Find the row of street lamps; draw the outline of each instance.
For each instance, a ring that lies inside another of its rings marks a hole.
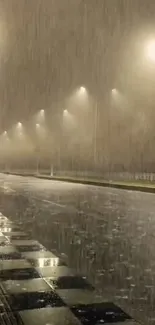
[[[92,113],[94,126],[92,132],[94,132],[93,136],[94,138],[94,157],[96,157],[97,140],[98,118],[98,104],[97,100],[90,101],[92,100],[86,87],[82,86],[73,92],[73,93],[68,99],[66,107],[63,110],[62,115],[64,122],[64,126],[67,125],[71,126],[75,127],[77,122],[76,117],[77,111],[75,108],[76,103],[79,102],[85,106],[89,101],[91,106],[93,109]],[[50,133],[46,133],[47,129],[45,122],[45,110],[42,108],[32,120],[35,126],[35,130],[37,138],[38,138],[37,143],[39,147],[39,141],[44,138],[48,134],[50,138]],[[16,139],[22,140],[27,134],[29,137],[29,132],[26,132],[27,128],[20,120],[17,124],[8,131],[6,129],[0,137],[2,143],[4,139],[7,140],[11,140],[12,137]],[[111,96],[114,102],[120,107],[123,105],[124,101],[122,100],[123,96],[119,90],[114,87],[111,91]],[[83,110],[81,115],[83,117]],[[93,101],[93,106],[92,104]]]
[[[36,123],[35,124],[37,131],[40,127],[42,123],[43,125],[43,123],[45,119],[45,110],[43,109],[41,109],[37,115],[35,119]],[[74,100],[82,99],[82,97],[84,97],[87,93],[88,95],[88,92],[84,86],[81,86],[76,92],[74,95]],[[15,127],[18,131],[22,131],[23,125],[24,124],[19,121],[16,125]],[[63,111],[63,117],[67,118],[66,117],[69,115],[69,111],[66,107]],[[2,135],[7,136],[8,136],[9,133],[10,132],[5,130]]]
[[[76,119],[74,115],[76,111],[74,108],[77,103],[78,103],[82,104],[85,108],[87,106],[89,101],[91,102],[92,98],[90,98],[89,93],[86,87],[82,86],[78,88],[73,92],[73,93],[68,99],[67,103],[68,107],[63,109],[63,117],[64,123],[68,123],[65,125],[73,125],[73,128],[75,123],[70,123],[72,122],[76,122]],[[8,141],[9,140],[11,140],[11,137],[19,138],[21,140],[24,138],[20,137],[26,135],[26,125],[23,125],[23,123],[19,121],[17,124],[8,131],[6,129],[0,137],[2,143],[4,139]],[[41,135],[46,134],[45,117],[45,110],[41,109],[33,119],[37,136],[40,136],[38,139],[38,142],[40,138],[41,140]],[[96,99],[93,103],[94,116],[94,143],[95,149],[96,151],[97,126],[98,128],[98,106],[97,101]],[[115,88],[111,90],[112,97],[116,99],[119,92],[116,88]],[[96,155],[95,152],[94,155]]]
[[[154,38],[150,38],[149,41],[147,36],[147,40],[144,43],[144,55],[146,59],[150,62],[154,62],[155,64],[155,40]],[[85,98],[88,97],[88,91],[85,86],[80,86],[78,89],[77,88],[73,94],[73,97],[70,99],[76,99],[80,100],[85,97]],[[44,118],[44,113],[45,113],[44,109],[41,109],[39,112],[36,125],[36,128],[39,128],[40,122],[42,122]],[[113,88],[112,91],[111,90],[113,96],[117,96],[119,92],[118,91],[116,88]],[[63,116],[66,117],[68,116],[69,111],[66,107],[63,112]],[[22,124],[20,121],[17,124],[18,131],[19,130],[21,130],[23,125]],[[9,133],[6,131],[4,131],[3,134],[5,136]]]
[[[67,107],[64,108],[63,113],[63,119],[69,123],[74,120],[74,117],[75,111],[73,111],[73,107],[77,105],[81,104],[86,107],[87,104],[88,106],[88,101],[91,101],[92,99],[86,87],[85,86],[81,86],[75,90],[72,94],[72,95],[68,97],[67,103]],[[150,41],[147,41],[145,47],[144,45],[145,54],[145,58],[150,62],[154,62],[155,64],[155,41],[154,39],[150,39]],[[12,130],[15,132],[15,130],[19,132],[17,133],[12,133],[15,135],[21,135],[25,132],[23,132],[23,126],[25,131],[25,126],[19,121],[16,125],[15,127],[8,131],[6,129],[0,137],[1,140],[6,139],[6,140],[10,140],[9,134],[11,134]],[[45,124],[43,123],[45,120],[45,113],[44,109],[41,109],[37,114],[35,121],[35,126],[37,134],[41,133],[42,127],[44,128]],[[121,93],[117,88],[113,88],[111,91],[112,98],[119,107],[123,106],[126,101],[126,97],[124,102],[124,97]],[[94,123],[95,129],[95,137],[97,137],[98,117],[97,119],[98,113],[98,104],[96,99],[93,106],[95,117]]]

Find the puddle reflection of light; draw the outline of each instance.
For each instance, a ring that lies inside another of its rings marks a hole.
[[[0,233],[7,232],[11,232],[12,229],[11,228],[1,227],[0,229]]]
[[[58,266],[59,258],[40,258],[38,259],[39,267],[51,266],[52,267]]]
[[[5,228],[7,227],[3,228],[3,232],[11,232],[11,228]]]
[[[44,258],[40,258],[38,262],[39,262],[39,267],[43,267],[44,265]]]
[[[58,258],[55,258],[51,259],[51,266],[50,264],[51,267],[58,266],[59,259]]]

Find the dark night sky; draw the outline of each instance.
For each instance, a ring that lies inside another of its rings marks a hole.
[[[147,102],[147,91],[154,93],[155,75],[151,82],[151,87],[147,89],[145,95],[143,89],[152,74],[146,77],[146,81],[141,82],[142,75],[135,72],[134,64],[137,51],[137,45],[144,35],[155,35],[155,0],[149,0],[43,0],[1,0],[0,21],[0,70],[0,95],[1,125],[2,129],[8,127],[17,120],[26,118],[41,108],[54,110],[55,102],[61,100],[80,84],[86,85],[91,93],[103,100],[108,90],[118,85],[130,95],[133,101],[136,97],[136,103]]]

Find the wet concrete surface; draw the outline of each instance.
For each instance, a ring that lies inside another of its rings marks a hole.
[[[59,252],[64,252],[63,256],[67,261],[69,265],[81,273],[86,275],[91,282],[106,299],[113,301],[123,308],[132,316],[149,324],[155,324],[155,313],[154,309],[155,289],[155,195],[143,193],[133,192],[75,184],[59,182],[7,175],[0,175],[0,210],[13,221],[20,220],[24,230],[28,231],[33,238],[35,238],[49,250],[54,248]]]

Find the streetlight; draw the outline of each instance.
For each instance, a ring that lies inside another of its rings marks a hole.
[[[63,121],[65,126],[70,129],[74,127],[75,127],[76,120],[74,115],[71,113],[66,109],[64,109],[63,114]]]
[[[64,109],[63,114],[65,116],[69,115],[68,114],[68,110],[66,109]]]
[[[37,155],[36,157],[37,161],[36,162],[37,174],[39,174],[40,165],[41,161],[41,158],[42,150],[44,150],[45,142],[47,139],[47,133],[46,126],[42,123],[37,123],[35,124],[36,134],[36,150],[35,150]]]
[[[41,109],[40,111],[40,115],[43,116],[44,116],[44,109]]]
[[[81,86],[79,90],[81,94],[87,93],[86,92],[86,88],[82,86]]]
[[[116,88],[113,88],[112,90],[112,94],[115,95],[118,93],[118,92]]]
[[[44,109],[42,109],[37,113],[35,121],[38,123],[36,124],[43,124],[45,120],[45,113]]]
[[[151,40],[147,45],[146,49],[146,53],[147,57],[150,61],[155,62],[155,40]]]
[[[14,131],[15,133],[15,137],[16,137],[21,140],[21,137],[22,139],[24,135],[23,124],[20,122],[18,122]]]
[[[8,169],[8,164],[7,157],[8,159],[8,154],[10,151],[10,139],[9,139],[7,131],[5,130],[2,134],[0,138],[1,149],[5,151],[2,152],[5,153],[4,168],[5,171],[9,170]]]
[[[6,145],[9,141],[9,139],[7,131],[4,131],[2,135],[1,140],[5,142]]]
[[[17,125],[17,129],[21,131],[22,127],[22,123],[20,122],[18,122]]]
[[[36,146],[35,152],[36,150],[36,166],[37,176],[39,174],[39,170],[40,158],[40,146],[38,143]],[[36,123],[35,127],[36,125],[37,138],[39,136],[38,132],[39,134],[40,124],[38,123]]]
[[[84,112],[86,112],[88,108],[89,98],[88,90],[83,86],[81,86],[77,88],[73,94],[71,98],[70,105],[72,109],[73,106],[75,111],[76,110],[80,112],[81,110],[81,109],[86,111]]]
[[[81,87],[77,89],[76,94],[81,98],[86,98],[87,96],[87,89],[83,86],[81,86]]]

